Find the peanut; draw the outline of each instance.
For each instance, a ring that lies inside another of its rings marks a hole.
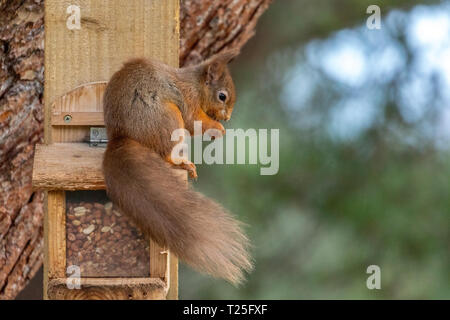
[[[144,238],[141,232],[129,221],[127,217],[120,213],[118,208],[111,202],[104,204],[98,202],[94,203],[79,202],[74,204],[69,202],[66,207],[67,211],[66,227],[67,239],[67,265],[79,265],[83,277],[144,277],[149,276],[149,243]]]

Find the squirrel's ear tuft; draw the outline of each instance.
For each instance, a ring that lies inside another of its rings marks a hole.
[[[226,68],[227,64],[231,62],[241,51],[238,49],[229,49],[231,50],[226,50],[213,56],[206,61],[206,81],[210,83],[219,80],[222,76]]]
[[[240,49],[234,48],[236,49],[229,49],[217,54],[210,59],[214,60],[219,61],[222,63],[227,64],[231,62],[234,58],[240,54]]]

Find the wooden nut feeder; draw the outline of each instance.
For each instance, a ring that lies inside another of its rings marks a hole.
[[[79,0],[75,1],[45,0],[45,143],[36,147],[33,175],[33,188],[47,190],[45,227],[44,297],[48,299],[177,299],[178,264],[175,256],[152,241],[147,241],[135,226],[107,199],[101,165],[107,139],[103,121],[102,98],[108,79],[128,59],[139,56],[154,57],[174,66],[178,66],[179,26],[179,5],[177,0],[131,0],[126,2],[119,0]]]

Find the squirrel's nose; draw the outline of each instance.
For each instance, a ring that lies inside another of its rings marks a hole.
[[[221,114],[224,120],[224,121],[228,121],[230,118],[230,114],[228,114],[226,110],[221,110]]]

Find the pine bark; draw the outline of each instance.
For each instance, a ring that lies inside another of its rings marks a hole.
[[[14,299],[34,275],[42,264],[43,258],[43,202],[44,196],[42,192],[33,192],[31,185],[31,177],[35,143],[42,142],[43,132],[44,40],[44,0],[0,0],[0,299]],[[180,64],[185,65],[193,63],[227,48],[241,48],[252,36],[258,19],[267,8],[271,0],[226,0],[222,1],[194,0],[181,1],[180,21],[181,25],[180,56]]]

